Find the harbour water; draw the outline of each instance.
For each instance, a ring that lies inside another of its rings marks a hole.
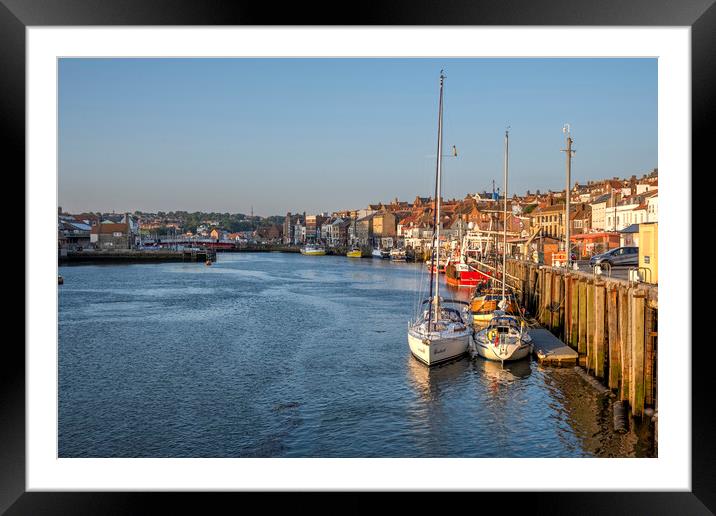
[[[613,434],[609,405],[570,368],[543,367],[529,360],[506,365],[468,358],[429,370],[410,355],[406,339],[407,323],[416,308],[416,290],[425,265],[369,259],[274,253],[220,254],[214,266],[188,263],[59,267],[65,283],[59,288],[59,457],[530,457],[653,456],[647,428],[632,426],[626,435]]]

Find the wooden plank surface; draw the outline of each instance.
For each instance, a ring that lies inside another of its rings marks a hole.
[[[534,352],[540,362],[548,365],[571,366],[577,365],[578,353],[572,349],[545,328],[532,328],[527,331],[533,340],[534,348]]]

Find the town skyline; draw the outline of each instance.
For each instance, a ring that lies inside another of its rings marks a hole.
[[[205,215],[218,214],[243,215],[250,218],[254,217],[266,219],[277,217],[284,217],[286,213],[297,214],[319,214],[324,213],[331,214],[348,210],[358,211],[366,206],[378,204],[389,204],[397,200],[409,202],[418,197],[432,200],[433,194],[423,195],[416,195],[405,199],[395,196],[385,199],[371,199],[358,206],[352,207],[341,207],[330,210],[325,209],[312,211],[304,209],[287,209],[282,212],[267,214],[253,213],[251,209],[247,212],[241,211],[223,211],[208,209],[196,209],[176,208],[156,210],[136,208],[120,210],[110,209],[73,210],[60,202],[58,206],[60,213],[71,213],[78,214],[85,213],[114,214],[135,213],[153,214],[186,213],[191,214],[200,213]],[[572,187],[613,179],[628,180],[632,177],[641,178],[658,171],[657,166],[651,170],[625,177],[616,176],[599,178],[582,183],[572,181]],[[550,193],[558,194],[563,193],[564,189],[537,189],[520,192],[508,192],[508,199],[516,196],[521,198],[532,195],[546,195]],[[458,196],[450,197],[442,196],[442,200],[460,200],[476,194],[485,194],[491,191],[484,190],[479,192],[465,192],[462,197]],[[502,198],[502,190],[495,181],[495,192]]]
[[[502,140],[506,126],[510,126],[510,177],[508,193],[564,188],[564,124],[569,122],[577,151],[572,164],[573,183],[648,172],[657,166],[656,59],[60,59],[59,72],[59,204],[70,211],[169,211],[173,210],[245,213],[267,216],[293,211],[331,211],[362,204],[382,190],[402,199],[432,195],[435,160],[437,74],[446,69],[445,146],[457,145],[458,158],[444,160],[444,197],[458,197],[466,192],[490,190],[493,179],[502,188]]]

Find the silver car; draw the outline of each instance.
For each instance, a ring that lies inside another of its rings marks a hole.
[[[639,256],[639,251],[638,247],[630,247],[620,247],[592,257],[590,260],[590,266],[601,264],[607,264],[611,266],[638,266]]]

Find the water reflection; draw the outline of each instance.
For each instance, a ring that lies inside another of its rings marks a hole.
[[[531,360],[527,359],[508,362],[503,363],[484,359],[480,357],[473,359],[473,367],[491,381],[501,384],[508,384],[520,379],[527,378],[532,373]]]
[[[461,377],[465,377],[471,366],[469,360],[465,357],[445,364],[431,367],[426,366],[409,354],[407,358],[407,367],[408,375],[414,387],[424,401],[438,401],[443,389],[448,389],[457,383]]]

